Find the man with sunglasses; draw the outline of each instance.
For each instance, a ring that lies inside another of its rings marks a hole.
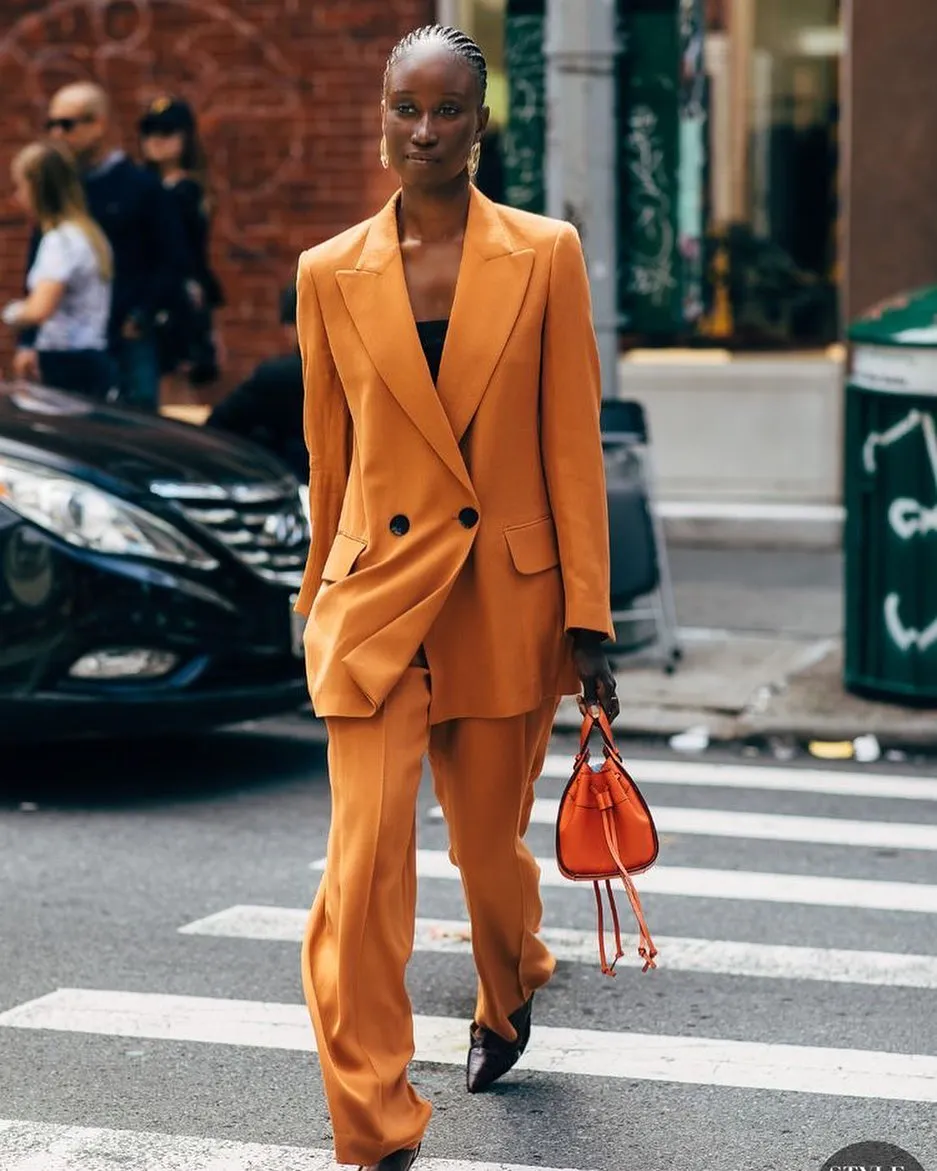
[[[90,213],[103,228],[113,250],[115,271],[108,339],[121,402],[154,412],[158,408],[159,372],[152,325],[157,309],[173,304],[182,294],[187,268],[184,239],[177,210],[156,177],[135,164],[125,153],[110,146],[109,102],[101,86],[85,82],[71,84],[58,91],[51,100],[45,130],[72,153],[81,171]],[[22,334],[13,369],[22,377],[37,376],[37,366],[29,332]]]

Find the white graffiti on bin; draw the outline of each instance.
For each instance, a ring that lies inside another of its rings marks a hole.
[[[894,532],[903,540],[909,540],[916,536],[923,536],[937,531],[937,506],[929,508],[912,499],[902,497],[894,500],[888,510],[889,522]]]
[[[878,470],[877,457],[878,451],[889,447],[919,430],[923,436],[933,481],[935,494],[937,494],[937,428],[932,414],[914,408],[900,421],[883,432],[870,432],[863,447],[863,465],[870,475]],[[907,541],[937,533],[937,505],[928,506],[908,497],[897,497],[888,507],[888,520],[891,528],[901,540]],[[900,618],[901,596],[893,591],[884,599],[883,610],[886,629],[894,645],[905,654],[914,648],[923,653],[937,643],[937,617],[923,630],[905,626]]]
[[[899,611],[901,602],[900,596],[896,593],[892,593],[887,596],[884,605],[885,624],[892,641],[901,651],[906,653],[913,647],[922,652],[927,650],[937,642],[937,617],[924,630],[920,631],[913,627],[905,627],[901,620]]]
[[[904,438],[920,427],[923,434],[936,489],[937,491],[937,429],[932,415],[913,408],[900,422],[883,432],[870,432],[863,447],[863,463],[867,472],[871,474],[877,472],[877,452],[879,448],[887,448]]]
[[[879,450],[887,448],[919,430],[923,435],[935,489],[937,495],[937,428],[932,415],[914,408],[899,422],[883,432],[870,432],[863,447],[863,464],[869,475],[877,472],[877,454]],[[937,531],[937,506],[928,506],[907,497],[899,497],[892,502],[888,511],[889,522],[893,530],[903,541]]]

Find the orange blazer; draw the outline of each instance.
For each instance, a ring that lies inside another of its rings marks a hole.
[[[301,254],[298,270],[298,330],[305,380],[304,431],[310,457],[311,545],[296,610],[308,617],[304,639],[310,697],[319,716],[373,715],[423,644],[432,676],[431,722],[460,717],[505,717],[532,710],[548,697],[580,690],[566,630],[580,626],[613,634],[609,605],[609,535],[599,420],[600,380],[587,277],[579,237],[569,224],[494,204],[473,187],[456,292],[436,386],[422,352],[409,300],[397,234],[395,195],[375,217]]]

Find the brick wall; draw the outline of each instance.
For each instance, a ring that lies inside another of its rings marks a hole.
[[[5,96],[0,117],[0,304],[20,291],[28,226],[9,198],[9,159],[41,127],[48,97],[60,84],[79,79],[94,79],[106,87],[114,100],[116,137],[128,150],[135,150],[135,126],[141,110],[154,95],[168,90],[186,97],[198,112],[217,204],[211,254],[229,302],[218,318],[226,370],[223,384],[201,393],[211,399],[263,357],[283,347],[277,320],[277,290],[291,280],[299,251],[372,213],[393,187],[378,163],[380,82],[386,53],[401,33],[435,18],[435,0],[2,0],[0,7],[0,71]],[[9,365],[9,330],[0,333],[0,369]]]
[[[937,39],[934,0],[905,0],[897,5],[885,0],[852,0],[847,12],[851,59],[845,72],[843,190],[846,268],[844,319],[847,323],[882,299],[937,281],[937,218],[934,213],[934,194],[937,189],[937,72],[934,68]]]

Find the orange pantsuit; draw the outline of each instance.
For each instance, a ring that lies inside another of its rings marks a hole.
[[[559,696],[580,690],[567,631],[581,627],[613,634],[609,610],[608,529],[599,421],[599,375],[586,272],[578,237],[571,225],[496,205],[473,188],[453,309],[435,387],[420,346],[406,287],[396,228],[396,194],[376,217],[303,254],[298,268],[298,327],[305,379],[304,428],[310,455],[311,544],[297,609],[308,616],[304,642],[310,697],[328,726],[332,815],[325,875],[309,919],[302,965],[340,1162],[370,1164],[421,1139],[431,1110],[406,1080],[414,1039],[403,973],[413,945],[416,891],[415,813],[422,758],[428,756],[468,904],[478,981],[475,1021],[511,1040],[516,1035],[507,1017],[550,977],[554,961],[538,937],[541,910],[537,866],[522,841]]]

